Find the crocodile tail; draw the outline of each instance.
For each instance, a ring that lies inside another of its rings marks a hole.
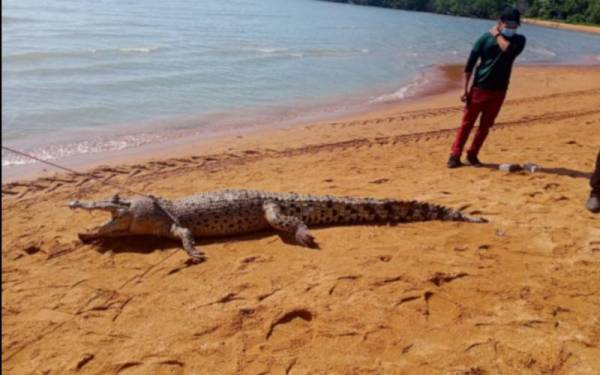
[[[456,221],[476,223],[487,223],[486,219],[478,217],[473,217],[466,215],[460,211],[447,207],[431,203],[415,201],[395,201],[392,200],[383,202],[383,209],[387,211],[386,220],[391,222],[422,221],[434,220],[449,221]]]
[[[458,221],[478,223],[486,223],[486,219],[467,216],[459,211],[443,206],[423,202],[365,198],[338,198],[327,196],[307,199],[303,201],[297,200],[290,201],[283,205],[285,215],[300,216],[306,224],[362,223],[379,222],[399,223],[404,222],[437,220],[448,221]]]
[[[424,217],[424,220],[460,221],[463,221],[471,223],[488,223],[487,219],[480,217],[475,217],[466,215],[462,212],[449,207],[443,206],[437,204],[420,202],[411,202],[413,205],[413,221],[419,221],[419,217]]]

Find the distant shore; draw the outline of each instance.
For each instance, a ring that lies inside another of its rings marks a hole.
[[[563,22],[543,20],[537,19],[525,18],[521,21],[526,24],[551,28],[569,30],[583,32],[593,33],[600,34],[600,26],[573,24]]]

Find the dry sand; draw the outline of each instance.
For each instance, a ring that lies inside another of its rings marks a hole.
[[[541,67],[516,68],[509,97],[480,157],[485,163],[535,162],[547,168],[543,172],[509,174],[486,168],[445,169],[445,161],[462,109],[455,91],[347,119],[215,141],[209,154],[200,154],[192,146],[182,147],[177,156],[138,164],[94,169],[95,177],[168,198],[228,187],[311,193],[427,200],[488,218],[490,224],[427,222],[388,226],[357,226],[314,229],[322,250],[309,250],[292,245],[273,233],[199,243],[209,258],[205,264],[187,267],[178,243],[147,238],[130,238],[89,245],[78,243],[76,233],[105,221],[106,215],[69,211],[64,202],[75,198],[90,199],[111,196],[116,190],[93,180],[65,175],[3,186],[2,251],[2,370],[8,374],[63,374],[67,373],[116,374],[397,374],[600,374],[600,218],[583,209],[589,190],[589,176],[600,145],[600,67]]]

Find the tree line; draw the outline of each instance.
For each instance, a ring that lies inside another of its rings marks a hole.
[[[520,10],[524,16],[541,19],[563,21],[573,23],[584,23],[600,25],[600,0],[519,0],[515,2],[508,2],[504,0],[325,0],[335,2],[377,6],[399,9],[432,12],[444,14],[484,18],[496,18],[507,4],[515,6]]]

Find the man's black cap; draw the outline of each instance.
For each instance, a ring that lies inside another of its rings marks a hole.
[[[505,7],[501,14],[500,19],[502,22],[511,23],[515,23],[520,26],[520,19],[521,15],[518,9],[515,8],[510,6],[506,6],[508,7]]]

